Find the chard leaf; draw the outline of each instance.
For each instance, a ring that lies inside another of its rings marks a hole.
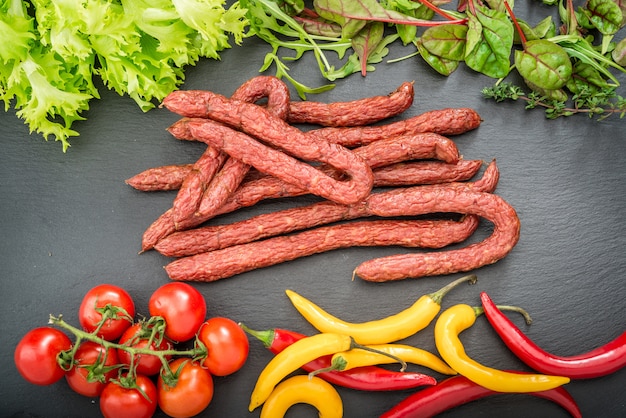
[[[343,29],[342,37],[346,38],[350,38],[356,35],[362,28],[366,21],[377,21],[397,24],[420,25],[433,25],[430,20],[416,18],[391,10],[386,9],[379,3],[375,0],[346,1],[342,0],[314,0],[314,8],[319,15],[327,19],[339,23]]]
[[[524,36],[527,41],[546,38],[550,36],[554,36],[556,30],[555,25],[553,21],[551,15],[545,18],[534,27],[531,27],[529,23],[523,20],[518,18],[517,21],[522,31]],[[521,39],[519,33],[515,30],[514,37],[514,43],[521,44]]]
[[[533,40],[526,43],[524,50],[519,50],[515,52],[515,64],[518,71],[523,78],[539,88],[547,90],[555,90],[564,86],[572,74],[572,66],[570,58],[565,50],[555,43],[545,40]]]
[[[584,12],[593,26],[598,29],[598,31],[604,35],[613,35],[619,30],[622,24],[623,16],[620,7],[614,2],[610,0],[589,0],[586,5]]]
[[[361,73],[364,77],[367,72],[367,65],[369,56],[371,51],[375,50],[382,40],[384,35],[384,24],[381,22],[373,22],[366,25],[356,36],[352,38],[352,47],[361,62]]]
[[[298,16],[294,16],[294,18],[302,27],[305,31],[311,35],[322,37],[331,38],[341,38],[341,26],[333,22],[328,21],[320,18],[313,18]]]
[[[454,72],[458,67],[460,61],[443,58],[432,53],[426,48],[424,46],[421,38],[417,40],[416,45],[421,56],[426,62],[431,67],[441,75],[448,76]]]
[[[465,52],[465,63],[472,69],[493,78],[503,78],[509,73],[510,63],[510,55],[513,43],[513,37],[514,29],[506,14],[495,10],[482,7],[475,7],[476,14],[468,13],[468,25],[467,42]]]
[[[381,5],[388,10],[393,10],[418,19],[431,20],[434,16],[435,12],[431,9],[425,6],[422,2],[409,0],[391,0],[381,2]],[[407,45],[414,41],[417,35],[417,26],[414,25],[398,24],[394,26],[398,35],[403,45]]]
[[[462,61],[465,55],[466,40],[468,27],[464,25],[447,24],[438,26],[431,27],[424,31],[420,39],[420,45],[427,50],[429,54],[438,56],[447,60]]]

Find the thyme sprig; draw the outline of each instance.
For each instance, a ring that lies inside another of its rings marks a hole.
[[[575,114],[586,114],[591,118],[602,120],[612,115],[617,115],[623,119],[626,115],[626,99],[616,93],[614,85],[595,90],[585,87],[581,88],[580,92],[572,96],[571,103],[543,96],[534,91],[527,92],[511,82],[501,82],[482,89],[483,97],[500,102],[507,100],[521,100],[526,102],[525,109],[544,108],[547,119],[554,119],[565,116],[571,116]]]

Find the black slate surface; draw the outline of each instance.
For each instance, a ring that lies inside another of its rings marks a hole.
[[[444,308],[456,303],[478,304],[479,291],[486,290],[498,303],[519,305],[530,311],[535,323],[528,328],[514,318],[530,337],[549,351],[563,355],[583,353],[614,338],[625,330],[626,289],[624,285],[626,232],[626,122],[613,117],[598,123],[583,116],[547,121],[540,110],[524,111],[521,103],[496,103],[482,99],[480,89],[493,81],[462,68],[446,80],[435,74],[416,58],[393,64],[382,63],[364,79],[359,74],[338,82],[335,89],[310,99],[330,102],[390,93],[405,80],[415,80],[416,102],[401,118],[438,108],[467,106],[476,109],[485,120],[479,129],[454,138],[466,159],[496,159],[502,175],[496,192],[517,209],[522,225],[520,241],[508,257],[493,265],[476,270],[478,285],[458,288],[444,299]],[[93,101],[86,120],[75,125],[82,135],[72,141],[72,148],[64,155],[59,143],[45,142],[17,119],[12,111],[0,113],[2,144],[0,155],[0,262],[2,281],[0,360],[4,372],[0,384],[0,417],[72,417],[99,416],[98,401],[75,395],[63,381],[48,387],[32,386],[20,378],[13,364],[13,347],[27,330],[46,324],[49,314],[61,314],[77,325],[76,313],[82,296],[90,287],[107,281],[124,287],[134,296],[138,312],[147,314],[147,300],[154,289],[169,281],[162,267],[170,260],[154,252],[138,254],[142,232],[171,204],[175,192],[141,193],[124,184],[124,180],[149,167],[194,161],[204,149],[200,144],[176,141],[164,130],[179,117],[161,108],[143,114],[131,100],[102,89],[102,100]],[[406,250],[394,248],[352,249],[320,254],[213,283],[196,285],[207,299],[209,315],[227,316],[258,329],[284,327],[307,333],[314,332],[290,304],[283,290],[291,288],[346,320],[359,321],[380,318],[405,308],[421,295],[440,288],[460,274],[380,284],[351,280],[352,269],[365,259]],[[223,53],[221,61],[204,61],[188,71],[184,89],[204,88],[229,95],[244,81],[256,75],[268,46],[252,39]],[[247,411],[250,393],[258,375],[271,356],[258,341],[251,341],[250,358],[244,369],[230,377],[216,378],[215,399],[202,416],[257,417]],[[567,387],[586,417],[626,417],[625,370],[603,378],[572,382]],[[525,395],[500,395],[451,410],[441,416],[454,417],[510,416],[515,417],[551,417],[568,416],[557,405]],[[492,367],[524,369],[490,329],[484,317],[461,336],[469,355]],[[411,392],[367,393],[339,388],[347,417],[377,417]],[[323,83],[309,56],[292,65],[293,75],[311,86]],[[222,223],[290,206],[292,201],[274,201],[218,219]],[[407,341],[435,351],[431,326]],[[290,411],[289,416],[316,416],[313,410],[301,406]],[[479,240],[491,232],[485,222],[472,239]],[[407,51],[393,48],[389,58],[405,55]]]

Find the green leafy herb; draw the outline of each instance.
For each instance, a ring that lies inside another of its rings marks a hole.
[[[24,120],[32,132],[39,132],[46,140],[50,136],[61,142],[64,152],[70,145],[69,138],[79,134],[71,127],[75,121],[83,119],[81,113],[88,109],[91,100],[99,98],[99,94],[93,82],[94,76],[99,76],[107,87],[122,95],[129,95],[144,112],[154,107],[154,101],[162,99],[179,85],[184,78],[183,66],[194,65],[202,57],[217,59],[220,51],[229,47],[230,35],[238,43],[242,42],[247,22],[244,11],[237,2],[225,10],[220,0],[29,0],[0,0],[0,95],[0,100],[4,101],[6,111],[14,106],[18,117]]]
[[[433,70],[448,77],[462,64],[477,72],[494,79],[499,86],[514,71],[521,76],[531,93],[519,96],[529,99],[529,108],[542,107],[549,102],[549,118],[585,112],[594,116],[600,114],[599,107],[606,106],[602,117],[623,111],[616,89],[620,86],[615,72],[625,72],[626,40],[614,42],[615,37],[624,28],[626,5],[616,0],[590,0],[576,9],[572,0],[543,0],[544,4],[555,6],[560,22],[552,16],[547,16],[535,24],[518,19],[513,12],[513,0],[461,0],[454,10],[441,8],[448,1],[408,0],[364,0],[357,2],[342,0],[313,0],[311,10],[301,3],[301,7],[281,8],[276,0],[241,0],[251,24],[248,35],[258,35],[272,46],[271,59],[265,61],[262,72],[275,63],[277,76],[289,78],[302,98],[316,89],[307,87],[288,77],[285,61],[299,59],[306,51],[313,51],[319,64],[322,77],[332,82],[357,72],[365,75],[388,54],[387,46],[398,38],[404,46],[412,45],[417,50],[388,63],[420,56]],[[343,65],[335,67],[325,55],[326,51],[335,51]],[[294,50],[295,56],[281,57],[281,49]],[[487,89],[487,97],[496,98],[500,96]],[[395,31],[395,39],[384,35]],[[326,84],[321,90],[332,88],[333,84]],[[381,23],[385,23],[385,31],[381,33]],[[592,101],[594,93],[600,97]],[[583,110],[586,105],[594,107]],[[318,28],[333,28],[324,31]]]

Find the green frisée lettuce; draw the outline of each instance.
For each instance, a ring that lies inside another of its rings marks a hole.
[[[100,98],[93,81],[96,76],[102,79],[107,88],[132,98],[143,111],[147,111],[183,82],[185,65],[195,65],[201,57],[219,59],[219,52],[230,47],[231,36],[237,44],[241,43],[247,23],[245,12],[236,2],[226,9],[223,1],[217,0],[0,0],[0,69],[0,100],[4,101],[6,112],[13,106],[18,117],[24,120],[31,132],[37,132],[47,139],[51,136],[62,143],[63,152],[70,146],[69,138],[80,134],[71,127],[75,121],[85,118],[80,114],[88,109],[91,100]]]

